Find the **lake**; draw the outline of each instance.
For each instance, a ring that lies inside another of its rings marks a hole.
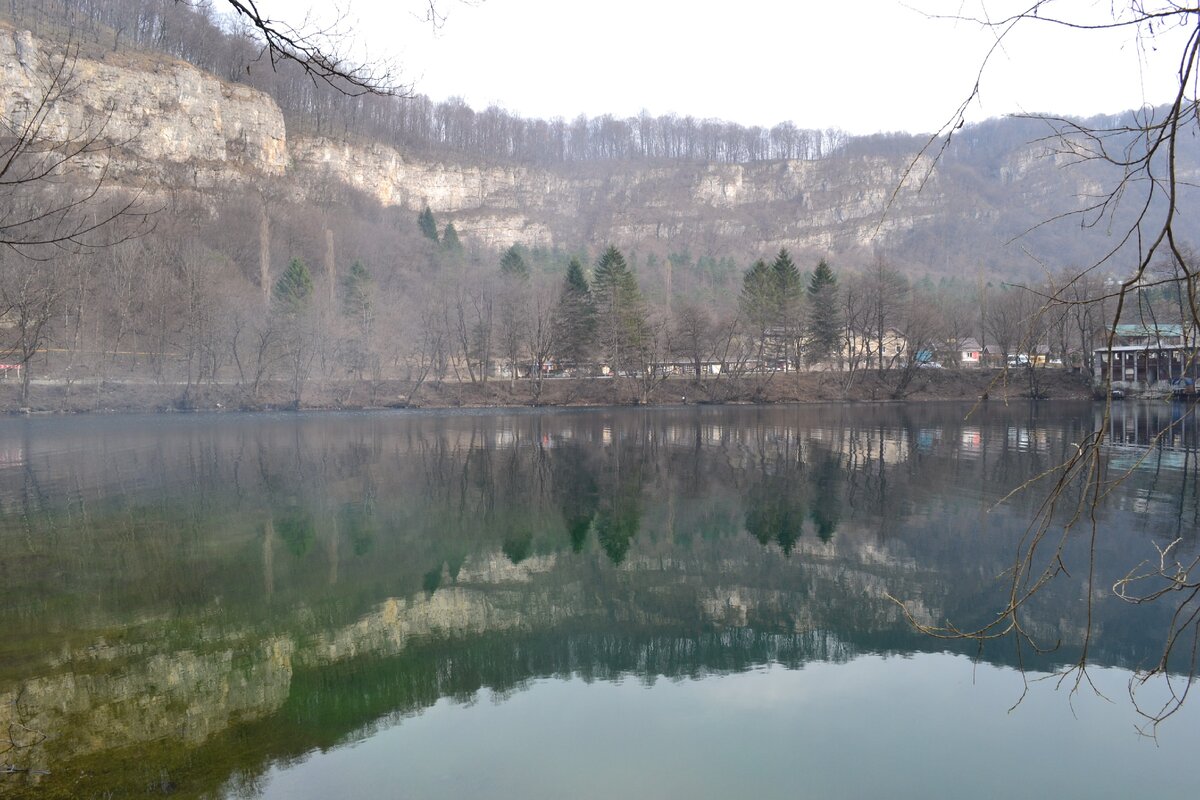
[[[1194,793],[1194,777],[1184,768],[1200,745],[1200,699],[1194,699],[1147,738],[1137,731],[1169,695],[1161,677],[1130,693],[1130,677],[1161,659],[1173,598],[1137,606],[1112,596],[1112,583],[1166,547],[1184,563],[1200,554],[1199,425],[1179,405],[1116,404],[1098,475],[1106,490],[1095,523],[1066,535],[1061,573],[1030,601],[1021,622],[1029,638],[986,641],[934,638],[913,625],[978,627],[1004,607],[1010,585],[1004,577],[1049,488],[1045,479],[1006,499],[1010,492],[1059,465],[1103,418],[1100,405],[686,407],[677,409],[8,418],[0,421],[0,771],[0,796],[40,798],[619,797],[1124,797]],[[1084,684],[1056,678],[1086,647],[1089,666]],[[1186,687],[1187,663],[1181,658],[1169,670],[1176,692]]]

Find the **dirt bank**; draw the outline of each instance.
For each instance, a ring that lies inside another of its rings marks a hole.
[[[549,379],[537,386],[531,381],[490,380],[486,383],[426,382],[414,392],[411,384],[400,381],[311,381],[304,387],[300,409],[507,407],[520,406],[664,405],[708,403],[866,402],[975,400],[985,394],[992,400],[1011,400],[1031,397],[1031,385],[1025,373],[984,370],[922,369],[902,388],[897,373],[862,373],[849,381],[844,373],[780,373],[731,379],[724,376],[699,379],[674,377],[647,385],[631,378]],[[295,407],[288,389],[281,385],[265,385],[255,398],[240,386],[219,384],[188,388],[181,384],[108,382],[100,384],[43,383],[32,386],[30,399],[22,404],[17,383],[0,383],[0,412],[62,413],[206,410],[269,410]],[[1041,370],[1036,392],[1044,399],[1084,399],[1092,397],[1088,377],[1061,370]]]

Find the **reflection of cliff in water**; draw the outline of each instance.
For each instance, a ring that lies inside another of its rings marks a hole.
[[[416,711],[444,696],[469,697],[481,686],[510,691],[539,676],[683,676],[879,653],[943,650],[947,644],[914,634],[886,593],[900,598],[923,621],[978,622],[1004,590],[995,583],[1027,522],[1036,494],[987,512],[997,498],[1064,456],[1091,424],[1091,410],[1040,420],[1024,409],[991,410],[962,421],[962,410],[771,409],[513,415],[312,417],[154,420],[151,426],[23,423],[23,461],[0,468],[2,607],[8,637],[0,642],[0,724],[17,723],[51,737],[20,752],[28,766],[56,771],[71,763],[131,787],[154,763],[187,773],[205,751],[228,766],[194,782],[212,789],[238,769],[250,780],[269,760],[336,743],[363,726]],[[1091,649],[1095,663],[1134,667],[1155,656],[1159,629],[1146,620],[1159,612],[1102,601]],[[1136,481],[1100,515],[1116,535],[1100,537],[1102,577],[1125,571],[1156,533],[1155,522],[1124,500],[1146,489]],[[1064,647],[1027,665],[1046,668],[1072,660],[1082,632],[1068,626],[1083,583],[1069,577],[1039,600],[1028,625],[1041,640]],[[1194,474],[1158,476],[1155,492],[1174,492],[1182,513],[1195,515]],[[1016,664],[1014,650],[1001,644],[982,654],[990,662]]]

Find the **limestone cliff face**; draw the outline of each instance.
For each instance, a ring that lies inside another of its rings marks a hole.
[[[108,54],[101,60],[81,58],[75,66],[72,87],[48,115],[42,132],[59,140],[97,132],[114,147],[83,165],[95,170],[105,167],[117,182],[145,189],[188,189],[211,193],[272,178],[283,180],[288,196],[301,198],[328,181],[346,184],[383,204],[417,211],[427,205],[444,221],[453,221],[465,241],[484,246],[506,246],[514,242],[545,246],[615,241],[630,246],[659,240],[711,251],[717,242],[827,249],[868,244],[914,224],[911,208],[880,225],[881,213],[906,164],[889,158],[712,165],[680,163],[631,167],[565,165],[554,168],[465,164],[417,158],[385,145],[288,136],[281,110],[267,94],[220,80],[185,63],[146,54],[131,56]],[[19,119],[36,105],[60,56],[28,33],[0,26],[0,115]]]
[[[811,162],[789,161],[754,164],[679,164],[627,168],[613,172],[575,168],[487,167],[410,159],[395,149],[381,145],[358,146],[321,139],[293,139],[290,146],[294,173],[301,179],[339,180],[389,205],[399,205],[415,211],[427,205],[440,216],[454,221],[459,232],[486,244],[569,245],[582,241],[636,244],[651,240],[736,239],[818,249],[866,245],[909,227],[918,216],[932,214],[939,198],[932,188],[924,198],[914,188],[899,195],[905,213],[884,218],[883,212],[909,163],[884,157]]]
[[[195,187],[211,187],[232,179],[242,180],[251,175],[283,175],[288,159],[284,118],[277,105],[263,93],[224,82],[185,63],[157,58],[153,60],[114,62],[78,59],[60,100],[49,109],[42,127],[42,136],[60,141],[98,135],[114,149],[95,157],[92,162],[106,161],[119,181],[176,179],[182,167]],[[0,27],[0,116],[21,121],[36,110],[51,84],[53,69],[62,61],[62,53],[48,50],[29,33]]]
[[[722,568],[730,572],[727,586],[708,587],[693,564],[680,563],[665,571],[661,559],[634,559],[611,578],[626,587],[650,585],[660,588],[643,594],[628,588],[606,604],[596,604],[594,590],[576,575],[557,576],[555,555],[536,556],[515,565],[498,551],[468,558],[454,583],[429,595],[387,598],[357,620],[307,633],[258,633],[247,627],[211,628],[185,648],[171,642],[171,621],[148,622],[135,635],[129,630],[112,642],[100,639],[83,648],[49,653],[40,673],[13,685],[0,685],[0,731],[10,731],[19,746],[22,767],[37,770],[58,769],[67,759],[171,736],[195,745],[239,723],[262,719],[279,710],[289,698],[296,668],[316,669],[362,656],[395,656],[415,642],[441,637],[467,638],[514,631],[552,631],[566,625],[614,619],[688,628],[697,617],[725,626],[745,627],[750,612],[770,608],[798,619],[797,632],[819,626],[811,616],[809,591],[783,592],[746,585],[744,575],[757,572],[757,560],[731,559]],[[682,592],[683,601],[664,609],[654,604],[661,591]],[[845,582],[849,570],[837,571]]]
[[[44,132],[61,138],[99,131],[114,147],[81,166],[97,171],[103,166],[117,183],[152,191],[194,191],[214,198],[226,190],[271,181],[282,196],[301,202],[332,183],[347,185],[384,205],[418,211],[428,204],[442,223],[453,222],[467,246],[594,246],[609,243],[664,252],[742,256],[786,246],[801,253],[866,254],[880,248],[912,266],[949,273],[1006,267],[1032,250],[1047,263],[1083,263],[1112,246],[1104,231],[1051,233],[1040,224],[1113,184],[1092,167],[1066,170],[1045,145],[997,151],[983,144],[928,174],[929,163],[913,163],[909,146],[877,147],[865,143],[821,160],[717,164],[676,162],[568,164],[546,167],[455,162],[414,155],[382,144],[290,135],[278,106],[268,95],[220,80],[187,64],[148,54],[109,54],[75,64],[73,88],[48,114]],[[43,94],[56,56],[28,33],[0,27],[0,115],[19,120]],[[1192,158],[1180,168],[1189,176],[1200,173]],[[1003,248],[1019,237],[1020,247]]]

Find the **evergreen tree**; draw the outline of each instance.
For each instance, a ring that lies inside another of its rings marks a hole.
[[[515,278],[523,281],[527,281],[530,275],[528,266],[523,258],[517,245],[513,245],[503,254],[500,263],[500,271],[505,278]]]
[[[430,207],[427,204],[418,217],[418,225],[421,232],[425,237],[435,242],[439,240],[437,225]]]
[[[310,305],[314,288],[308,268],[299,258],[292,258],[287,269],[274,285],[272,292],[273,308],[280,313],[290,316],[300,315]]]
[[[636,362],[643,354],[649,338],[649,327],[642,298],[634,276],[620,251],[610,245],[598,261],[593,274],[593,295],[595,303],[599,343],[611,369],[618,374],[630,363]]]
[[[448,223],[445,227],[444,231],[442,235],[441,243],[444,250],[450,253],[457,254],[462,252],[463,247],[453,223]]]
[[[775,293],[775,327],[783,339],[784,347],[783,357],[791,362],[798,362],[800,351],[799,341],[801,337],[800,313],[803,291],[801,275],[786,249],[781,248],[772,265]]]
[[[781,304],[800,298],[802,291],[802,277],[786,249],[781,249],[772,264],[772,268],[779,291]]]
[[[503,255],[500,262],[500,269],[502,280],[500,295],[499,334],[501,348],[509,367],[511,383],[517,377],[523,346],[526,342],[530,322],[528,285],[529,281],[529,270],[517,246],[513,245]]]
[[[823,258],[818,264],[807,289],[809,308],[806,329],[807,348],[806,359],[810,365],[829,358],[838,351],[841,334],[841,324],[839,311],[837,279],[829,265]]]
[[[299,258],[293,258],[272,289],[272,310],[276,317],[275,322],[281,335],[282,352],[290,380],[294,407],[299,408],[303,388],[309,374],[316,351],[316,336],[313,317],[307,313],[311,307],[314,291],[313,283],[307,266]]]
[[[591,291],[579,260],[573,257],[570,261],[560,294],[554,320],[557,357],[564,362],[577,364],[586,358],[594,340],[596,329],[596,312]]]
[[[776,319],[777,299],[775,274],[765,261],[760,259],[744,274],[739,303],[741,313],[751,334],[756,341],[759,361],[764,360],[767,342]]]
[[[373,316],[373,309],[370,274],[360,261],[355,261],[342,281],[342,296],[343,312],[345,316],[353,321],[363,334],[369,329]]]
[[[345,366],[361,380],[372,362],[370,346],[374,312],[372,283],[370,274],[360,261],[355,261],[341,282],[342,312],[350,327],[341,345]]]

